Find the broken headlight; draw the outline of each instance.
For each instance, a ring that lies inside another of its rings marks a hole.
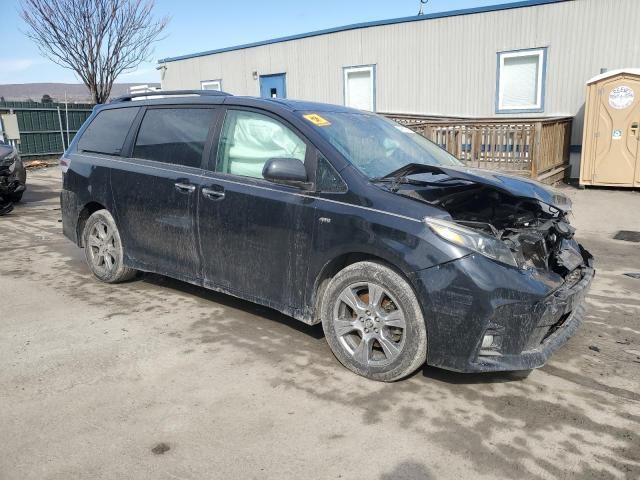
[[[491,259],[514,267],[518,267],[515,257],[509,248],[504,242],[500,240],[480,232],[463,227],[453,222],[428,217],[423,220],[437,235],[446,240],[457,245],[467,248]]]

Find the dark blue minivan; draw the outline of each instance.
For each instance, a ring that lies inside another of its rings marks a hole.
[[[538,367],[576,331],[581,320],[584,296],[594,275],[591,255],[577,243],[567,217],[572,204],[564,195],[531,180],[466,167],[447,152],[411,130],[378,115],[337,106],[279,99],[239,97],[212,91],[185,91],[127,96],[96,108],[60,161],[64,178],[61,198],[64,234],[83,248],[90,270],[102,281],[113,283],[133,279],[138,271],[155,272],[271,307],[308,324],[322,323],[327,340],[338,361],[356,373],[375,380],[392,381],[409,375],[424,363],[461,372],[528,370]]]

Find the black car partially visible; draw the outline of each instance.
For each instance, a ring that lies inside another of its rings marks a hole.
[[[0,143],[0,214],[7,213],[12,210],[12,203],[20,201],[26,188],[26,170],[16,149],[10,145],[4,143]]]

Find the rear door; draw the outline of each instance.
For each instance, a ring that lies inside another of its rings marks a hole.
[[[312,171],[307,158],[310,146],[301,134],[281,119],[265,112],[231,108],[226,112],[219,138],[217,153],[211,160],[210,168],[203,179],[198,216],[205,282],[211,286],[219,286],[242,297],[275,307],[290,313],[301,305],[312,237],[314,201],[302,188],[269,182],[262,177],[263,166],[269,158],[291,157],[305,163],[308,172]]]
[[[202,162],[216,118],[216,109],[208,106],[172,106],[168,107],[150,107],[144,112],[137,135],[131,146],[131,158],[112,171],[111,182],[114,197],[116,220],[122,234],[127,259],[133,266],[190,281],[201,279],[199,250],[197,245],[195,215],[197,200],[197,184],[202,172]]]

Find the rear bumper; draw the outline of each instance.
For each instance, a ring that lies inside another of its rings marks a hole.
[[[583,303],[595,273],[591,255],[583,250],[585,263],[566,281],[556,274],[522,271],[502,266],[483,257],[472,255],[437,268],[416,273],[416,279],[423,301],[428,341],[427,364],[461,372],[485,372],[527,370],[543,366],[551,355],[571,338],[580,326],[584,312]],[[484,335],[492,335],[495,343],[486,349],[481,346]]]

